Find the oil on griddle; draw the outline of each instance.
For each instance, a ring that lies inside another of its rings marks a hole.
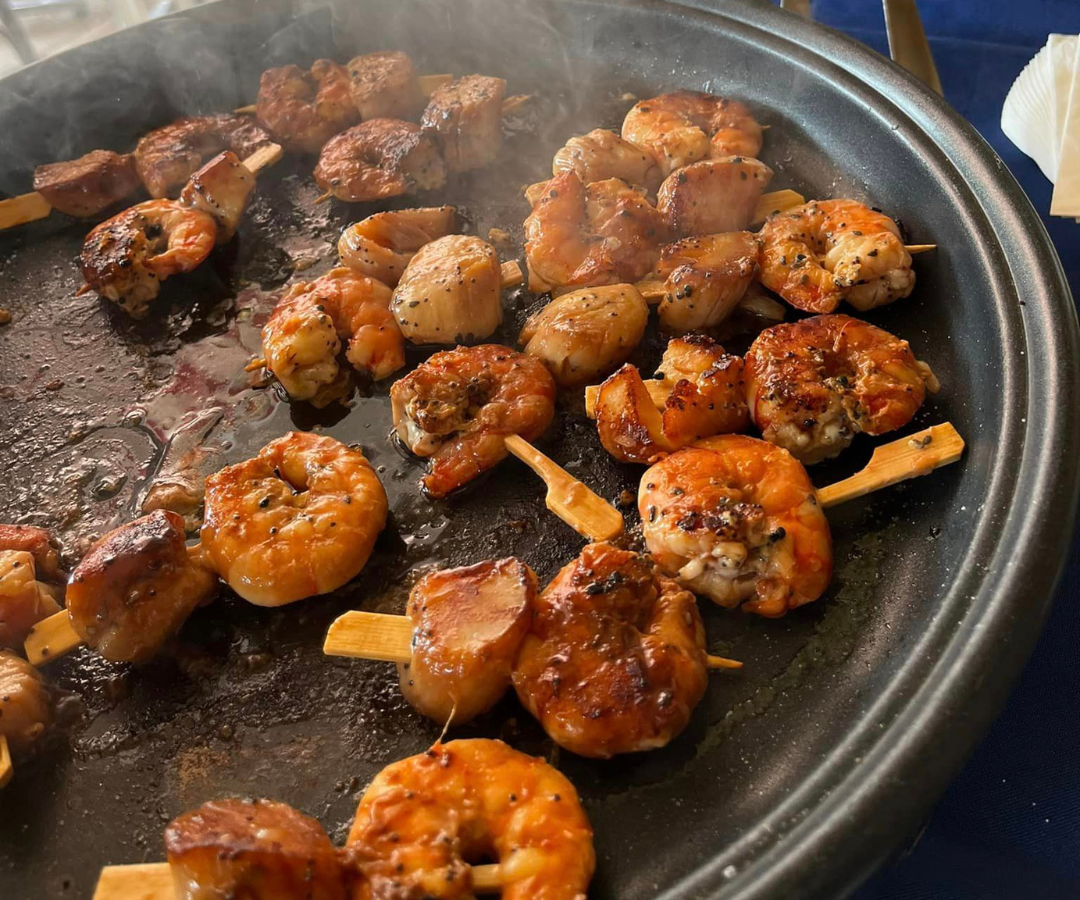
[[[388,205],[317,204],[310,160],[291,157],[263,176],[238,236],[192,275],[170,279],[148,319],[135,323],[92,294],[74,296],[81,282],[74,262],[87,227],[58,217],[0,237],[0,303],[14,318],[0,333],[0,519],[47,526],[60,536],[69,566],[94,537],[134,515],[154,478],[190,463],[206,472],[242,459],[288,428],[319,429],[343,441],[359,443],[377,468],[391,500],[391,520],[363,574],[341,591],[278,609],[256,609],[226,592],[193,615],[166,653],[140,669],[107,663],[83,648],[49,667],[49,675],[65,693],[63,726],[3,794],[0,821],[0,893],[32,881],[51,896],[89,897],[101,863],[159,860],[161,831],[170,817],[216,795],[274,796],[319,817],[340,842],[365,782],[386,763],[428,747],[440,730],[401,699],[393,665],[325,658],[319,649],[329,622],[349,608],[402,613],[410,584],[427,568],[516,554],[546,580],[575,555],[583,540],[543,508],[543,485],[513,459],[447,502],[429,503],[417,490],[422,465],[400,453],[391,440],[387,384],[359,389],[346,408],[294,406],[243,366],[259,351],[259,329],[283,284],[319,275],[333,264],[342,227]],[[833,516],[838,571],[827,599],[777,623],[723,612],[702,601],[711,652],[740,657],[747,667],[739,674],[716,675],[687,732],[663,750],[602,763],[559,754],[512,697],[454,736],[499,736],[523,750],[553,758],[579,788],[596,831],[600,866],[593,890],[601,897],[627,888],[618,862],[629,850],[630,822],[670,802],[674,782],[701,779],[695,763],[720,748],[728,772],[748,769],[747,747],[780,736],[751,733],[741,745],[732,738],[801,685],[810,671],[844,660],[856,641],[894,524],[859,506]],[[452,181],[444,191],[395,205],[454,203],[471,233],[486,237],[493,226],[510,235],[499,257],[521,259],[522,222],[528,210],[520,189],[548,171],[551,155],[569,134],[617,125],[643,85],[606,84],[586,109],[564,103],[547,85],[511,82],[511,91],[533,93],[533,104],[512,122],[499,165]],[[615,463],[603,450],[576,394],[562,396],[555,423],[540,444],[553,458],[635,519],[634,496],[641,469]],[[513,345],[524,318],[544,300],[519,287],[504,293],[505,323],[492,340]],[[654,323],[632,360],[648,373],[663,351]],[[813,472],[819,485],[860,465],[858,448],[842,464]],[[435,349],[411,349],[410,367]]]

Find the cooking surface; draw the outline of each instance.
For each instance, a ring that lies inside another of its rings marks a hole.
[[[830,511],[838,571],[826,598],[777,622],[725,612],[702,600],[710,651],[746,661],[742,672],[716,674],[687,731],[662,751],[606,762],[559,754],[513,697],[452,736],[495,736],[554,761],[578,787],[596,832],[599,863],[594,896],[651,897],[712,857],[732,883],[830,793],[824,771],[854,774],[977,602],[1021,460],[1029,381],[1020,339],[1022,311],[986,219],[945,157],[886,101],[779,52],[783,44],[741,25],[658,7],[567,3],[544,26],[531,9],[475,3],[456,16],[405,2],[392,22],[357,16],[331,25],[320,13],[284,26],[273,4],[244,24],[246,4],[225,3],[184,20],[166,20],[110,40],[144,68],[138,85],[116,82],[134,102],[78,107],[80,67],[98,67],[111,50],[92,47],[39,67],[0,108],[0,124],[9,127],[34,99],[40,124],[16,139],[0,187],[25,191],[31,165],[103,145],[119,149],[178,113],[224,108],[252,99],[262,67],[392,47],[412,52],[422,72],[493,73],[538,99],[515,120],[499,164],[410,203],[455,203],[475,235],[497,226],[512,235],[499,257],[520,259],[521,222],[529,211],[519,189],[549,172],[551,155],[571,134],[618,124],[632,100],[678,86],[713,90],[748,100],[768,130],[763,159],[778,171],[771,187],[866,199],[900,218],[914,243],[938,241],[938,252],[917,257],[914,296],[866,317],[910,341],[944,384],[908,429],[950,420],[970,448],[959,466]],[[440,731],[401,699],[393,665],[323,657],[320,643],[331,620],[349,608],[401,613],[411,582],[423,569],[515,554],[548,580],[584,542],[543,507],[543,485],[514,459],[445,504],[423,500],[415,485],[423,470],[391,443],[387,385],[355,395],[348,410],[290,406],[242,367],[258,350],[258,330],[282,285],[319,274],[333,264],[340,228],[386,206],[314,203],[313,160],[290,157],[263,174],[237,239],[190,276],[170,279],[149,318],[137,324],[94,295],[73,296],[81,281],[74,262],[88,226],[58,216],[0,237],[0,302],[15,318],[0,334],[0,518],[55,528],[72,563],[89,540],[133,515],[152,476],[195,458],[206,472],[243,458],[288,428],[314,428],[364,447],[388,490],[392,517],[365,572],[341,592],[275,610],[252,607],[227,592],[188,621],[173,649],[141,669],[109,663],[82,649],[47,669],[69,694],[61,712],[68,723],[0,796],[0,896],[90,896],[101,864],[161,859],[164,822],[184,809],[225,794],[277,797],[320,819],[340,844],[363,786],[383,765],[429,746]],[[612,502],[636,488],[642,468],[617,464],[603,450],[575,392],[565,393],[542,449]],[[505,326],[494,338],[510,345],[538,297],[516,288],[504,294]],[[873,445],[862,438],[839,461],[811,471],[818,486],[852,473],[864,463]],[[662,351],[654,322],[633,360],[649,372]],[[120,74],[102,69],[106,98]]]

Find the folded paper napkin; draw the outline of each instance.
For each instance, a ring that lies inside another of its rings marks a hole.
[[[1018,148],[1034,159],[1048,179],[1055,184],[1050,210],[1052,215],[1080,218],[1080,36],[1053,34],[1020,74],[1009,91],[1002,109],[1001,128]]]

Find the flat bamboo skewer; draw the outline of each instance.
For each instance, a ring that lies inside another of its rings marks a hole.
[[[5,736],[0,735],[0,788],[5,787],[10,781],[14,774],[14,770],[11,758],[9,746]]]
[[[92,900],[176,900],[173,877],[168,862],[107,866],[102,869]],[[497,893],[504,887],[498,864],[471,866],[473,889],[480,893]]]
[[[505,439],[505,444],[510,453],[522,461],[541,477],[547,486],[546,507],[583,536],[594,541],[610,540],[623,532],[624,526],[623,517],[614,507],[569,473],[518,435],[508,435]]]
[[[937,468],[957,462],[961,457],[966,443],[951,423],[946,422],[928,428],[914,434],[880,446],[875,449],[866,467],[850,477],[816,491],[818,501],[823,508],[828,508],[908,479],[925,475]]]
[[[35,191],[0,201],[0,231],[48,217],[52,211],[52,207],[43,195]],[[242,162],[254,174],[263,168],[279,161],[282,157],[283,151],[280,145],[272,143],[265,145]]]
[[[331,624],[324,642],[323,651],[325,655],[399,663],[408,662],[411,658],[413,627],[411,622],[406,616],[354,611],[343,613]],[[707,655],[707,666],[711,669],[735,669],[743,667],[741,662],[717,656]]]
[[[83,644],[83,639],[74,628],[67,610],[64,609],[40,621],[32,627],[24,643],[24,648],[28,661],[33,665],[38,667],[58,657],[65,655]]]

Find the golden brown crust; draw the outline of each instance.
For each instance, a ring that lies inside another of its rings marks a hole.
[[[728,608],[742,604],[744,610],[768,617],[782,616],[790,609],[817,599],[828,586],[832,570],[832,548],[828,525],[804,468],[786,451],[767,442],[741,435],[722,435],[708,438],[671,455],[648,469],[642,477],[638,505],[647,547],[664,572],[677,577],[683,585]]]
[[[510,675],[520,642],[527,630],[531,606],[537,594],[537,578],[530,568],[513,557],[428,574],[413,587],[406,612],[414,628],[411,661],[398,666],[402,692],[414,707],[440,724],[462,724],[491,708],[510,686]]]
[[[438,189],[445,182],[446,170],[441,156],[432,138],[422,132],[417,124],[393,119],[371,119],[332,137],[322,149],[314,175],[316,182],[322,189],[347,202],[358,202],[389,198],[418,190]]]
[[[538,598],[530,632],[523,643],[514,672],[514,685],[520,699],[557,744],[580,755],[601,758],[663,746],[683,730],[707,686],[704,630],[693,595],[666,578],[659,577],[649,557],[614,548],[611,544],[587,544],[579,557],[563,568]]]
[[[74,217],[91,217],[126,198],[138,189],[141,183],[133,154],[119,154],[105,150],[94,150],[76,159],[38,166],[34,174],[34,190],[43,195],[53,208]]]
[[[350,94],[350,77],[346,69],[332,60],[319,59],[306,71],[295,65],[288,65],[263,71],[256,106],[256,119],[287,151],[316,154],[330,138],[359,120],[360,116]]]
[[[350,77],[350,92],[352,100],[363,121],[376,118],[412,119],[423,107],[424,99],[420,91],[417,74],[409,55],[399,51],[379,51],[358,56],[351,60],[347,67]]]
[[[400,440],[415,454],[432,457],[431,472],[421,480],[425,491],[431,496],[440,499],[499,463],[507,456],[504,435],[517,434],[531,442],[544,432],[554,416],[556,383],[541,361],[500,345],[489,344],[438,352],[391,387],[394,426]]]
[[[53,706],[52,697],[38,670],[25,660],[12,653],[0,650],[0,735],[6,738],[12,754],[20,755],[30,750],[47,729],[52,720]]]
[[[153,655],[167,638],[174,634],[197,606],[211,598],[216,588],[216,576],[194,563],[187,549],[183,518],[171,511],[157,510],[110,532],[96,542],[72,573],[65,599],[73,627],[86,643],[111,661],[141,662]]]
[[[783,446],[807,465],[834,455],[850,444],[857,432],[879,435],[899,428],[908,423],[925,400],[927,389],[937,387],[930,368],[916,359],[908,343],[879,328],[846,315],[832,314],[774,326],[760,333],[747,354],[747,388],[751,413],[766,439]]]
[[[174,196],[198,168],[212,156],[225,150],[231,150],[241,159],[245,159],[271,140],[270,135],[248,116],[217,114],[197,117],[185,117],[148,133],[141,138],[134,151],[135,162],[138,173],[149,194],[154,198]]]
[[[443,154],[448,172],[457,173],[483,167],[494,161],[500,151],[502,142],[502,105],[506,90],[506,80],[480,75],[468,75],[438,89],[432,94],[421,120],[424,131],[434,136]]]
[[[675,171],[665,179],[658,192],[657,207],[673,233],[682,236],[719,234],[743,230],[751,224],[758,200],[774,176],[771,168],[755,158],[733,156],[696,162]]]
[[[345,871],[338,854],[320,823],[282,803],[266,800],[224,799],[207,803],[172,820],[165,830],[164,845],[179,900],[204,900],[208,898],[257,898],[261,900],[346,900]]]

